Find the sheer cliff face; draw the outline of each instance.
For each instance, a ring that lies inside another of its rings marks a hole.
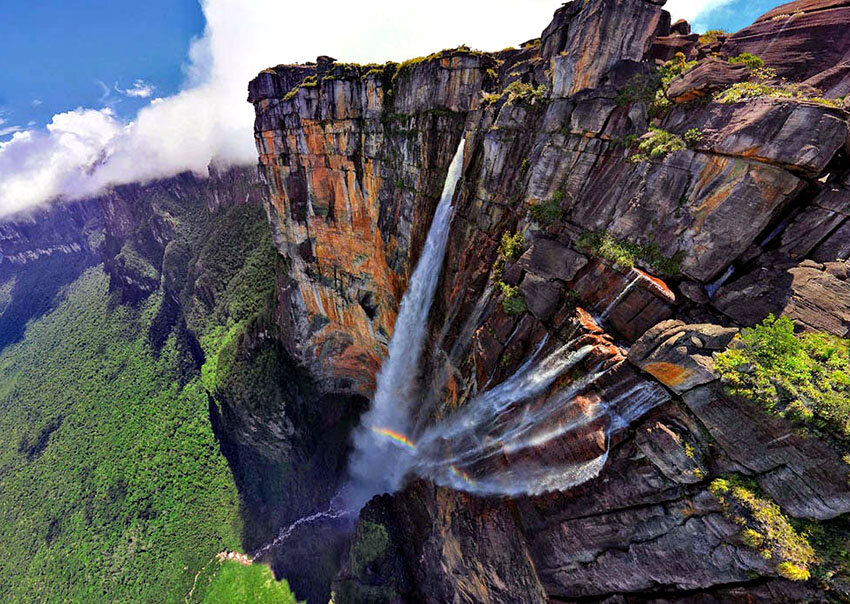
[[[440,195],[445,174],[459,140],[465,116],[495,62],[490,57],[466,52],[456,52],[400,70],[389,67],[368,68],[323,64],[311,69],[284,67],[263,72],[251,85],[251,99],[257,107],[257,143],[262,167],[271,191],[270,214],[277,245],[288,261],[288,272],[282,283],[282,319],[293,339],[288,343],[294,355],[323,376],[328,389],[369,393],[393,326],[399,302]],[[280,97],[271,96],[288,86],[295,90]]]
[[[780,8],[738,34],[701,40],[683,23],[672,25],[661,0],[581,0],[560,7],[539,41],[491,54],[458,49],[399,65],[355,66],[331,62],[266,69],[249,85],[262,171],[272,196],[269,206],[275,242],[288,267],[279,274],[280,323],[288,349],[326,390],[369,395],[410,273],[419,253],[459,136],[467,137],[464,168],[441,282],[429,321],[429,344],[422,373],[422,422],[442,420],[474,394],[507,378],[543,341],[592,343],[592,366],[619,364],[616,374],[581,393],[585,414],[624,391],[656,392],[649,414],[613,434],[610,461],[599,478],[568,491],[506,502],[483,501],[423,482],[367,505],[335,588],[338,601],[531,601],[649,594],[676,600],[701,591],[709,601],[759,597],[790,600],[806,597],[811,586],[780,580],[776,565],[743,546],[738,529],[706,487],[712,478],[731,471],[750,476],[788,515],[825,521],[850,512],[847,467],[834,445],[798,434],[791,423],[723,392],[711,359],[741,328],[772,313],[789,315],[801,327],[846,337],[850,331],[848,268],[850,232],[850,141],[846,95],[850,18],[848,2],[802,1]],[[532,451],[531,457],[589,459],[602,452],[610,426],[595,422]],[[385,527],[390,539],[367,565],[355,555],[376,523]],[[769,94],[718,102],[715,95],[735,86],[769,88]],[[759,53],[776,75],[726,60],[743,52]],[[518,254],[499,254],[501,238],[518,232],[524,235]],[[612,248],[630,250],[637,267],[617,266]],[[513,287],[524,303],[509,314],[505,298]]]

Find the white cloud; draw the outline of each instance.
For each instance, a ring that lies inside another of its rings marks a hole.
[[[705,15],[711,11],[733,2],[735,0],[669,0],[664,8],[670,12],[674,19],[685,19],[693,25],[696,31],[700,30],[699,18]]]
[[[4,128],[0,128],[0,137],[6,136],[13,133],[19,132],[24,129],[20,126],[9,126]]]
[[[44,103],[43,102],[41,99],[34,99],[32,102],[32,106],[39,106]]]
[[[0,144],[0,194],[3,213],[12,213],[61,195],[85,194],[92,190],[90,184],[92,171],[98,162],[112,150],[112,143],[121,135],[125,128],[114,116],[110,109],[96,110],[78,110],[56,115],[43,131],[19,131],[8,141]]]
[[[0,144],[0,216],[58,197],[75,198],[90,195],[112,185],[169,176],[187,170],[204,173],[211,160],[251,164],[257,160],[253,140],[253,109],[246,101],[248,81],[264,68],[281,63],[309,61],[324,53],[345,61],[374,62],[405,59],[465,43],[478,49],[497,50],[539,36],[560,3],[552,0],[466,0],[437,0],[427,3],[404,3],[388,0],[297,2],[293,0],[200,0],[207,23],[203,36],[192,43],[186,67],[185,90],[171,97],[152,99],[129,124],[119,121],[111,109],[111,89],[100,81],[103,109],[80,109],[56,115],[44,130],[17,132],[11,140]],[[675,18],[694,16],[724,0],[672,0],[668,6]],[[152,97],[153,89],[140,80],[122,93],[139,98]]]
[[[115,86],[115,90],[120,93],[126,96],[138,98],[147,98],[151,97],[155,89],[155,87],[141,79],[136,79],[131,87],[125,89],[119,88],[116,82]]]

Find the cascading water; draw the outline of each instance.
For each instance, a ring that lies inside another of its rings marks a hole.
[[[363,417],[353,436],[354,450],[349,461],[349,481],[334,497],[325,510],[300,518],[281,530],[275,539],[256,552],[253,559],[258,559],[289,538],[298,527],[322,521],[336,520],[354,515],[376,493],[396,490],[410,467],[416,447],[403,436],[409,428],[410,406],[414,397],[412,392],[422,353],[428,316],[443,263],[452,214],[452,199],[461,174],[465,141],[463,137],[449,167],[441,198],[431,224],[424,248],[402,300],[387,358],[378,373],[376,393],[371,408]],[[389,442],[404,445],[401,449]]]
[[[343,498],[348,509],[358,509],[375,494],[394,491],[399,487],[412,462],[413,447],[399,448],[392,444],[392,438],[402,443],[410,428],[410,407],[415,398],[414,388],[420,365],[428,316],[442,267],[452,214],[452,200],[462,169],[464,142],[463,138],[450,165],[440,201],[431,224],[423,251],[404,294],[389,346],[389,353],[377,377],[376,392],[370,409],[363,417],[353,436],[354,449],[349,463],[350,481],[344,489]]]
[[[414,473],[444,485],[482,495],[531,495],[570,488],[596,477],[607,461],[611,435],[659,403],[661,398],[651,384],[643,383],[605,401],[579,402],[582,393],[613,368],[593,368],[587,375],[537,401],[558,378],[590,356],[593,346],[571,341],[540,358],[549,338],[545,336],[533,354],[512,376],[493,388],[483,390],[450,418],[417,434],[416,443],[410,440],[412,408],[419,400],[416,390],[429,313],[442,268],[452,215],[452,199],[461,174],[464,146],[462,140],[452,162],[422,253],[400,307],[388,355],[379,372],[375,397],[353,436],[354,449],[349,462],[349,480],[325,510],[298,520],[280,532],[278,538],[257,553],[260,557],[304,524],[353,516],[374,495],[399,489],[407,473]],[[550,460],[524,455],[530,450],[544,446],[585,427],[601,430],[605,440],[604,448],[592,458],[572,460],[568,449],[565,458]],[[616,299],[621,299],[637,284],[635,278]],[[609,314],[612,303],[602,316]]]

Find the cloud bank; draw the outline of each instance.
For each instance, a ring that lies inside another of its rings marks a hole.
[[[552,0],[466,0],[437,0],[427,3],[403,3],[385,0],[307,2],[288,0],[200,0],[206,23],[204,35],[192,43],[185,67],[186,81],[182,91],[172,97],[152,99],[131,122],[121,121],[110,107],[79,109],[55,115],[44,129],[15,130],[11,140],[0,144],[0,217],[59,199],[77,199],[94,195],[114,185],[165,177],[189,170],[203,175],[212,161],[228,164],[249,164],[257,161],[253,140],[253,111],[246,101],[248,81],[264,68],[277,64],[313,60],[320,54],[329,54],[341,60],[365,63],[401,60],[465,43],[474,48],[497,50],[538,36],[560,4]],[[671,0],[667,7],[675,18],[692,18],[729,0]],[[120,93],[142,99],[152,96],[155,88],[140,80]]]

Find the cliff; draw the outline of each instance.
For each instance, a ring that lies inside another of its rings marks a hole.
[[[201,178],[191,174],[113,189],[98,198],[48,207],[0,220],[0,461],[4,504],[0,513],[0,598],[5,602],[58,601],[103,602],[111,601],[192,602],[238,589],[292,597],[285,583],[273,583],[268,569],[245,567],[218,553],[256,547],[275,527],[267,526],[287,503],[275,492],[265,497],[277,506],[263,509],[263,490],[252,488],[259,470],[283,490],[299,442],[281,424],[290,421],[305,428],[314,426],[297,405],[288,405],[293,392],[306,382],[280,371],[286,361],[272,325],[276,254],[262,201],[264,192],[254,168],[232,168]],[[327,469],[324,460],[298,453],[308,483]],[[316,503],[304,496],[300,502],[307,510]]]
[[[317,64],[278,66],[261,72],[248,89],[256,111],[255,133],[275,243],[287,266],[278,276],[279,324],[288,351],[327,393],[369,395],[459,137],[467,140],[463,173],[437,300],[428,318],[428,346],[420,377],[423,423],[437,423],[521,366],[542,341],[590,340],[596,361],[629,358],[613,376],[584,393],[583,414],[627,389],[656,392],[648,411],[612,435],[609,461],[598,477],[566,491],[509,499],[482,499],[421,480],[366,506],[334,587],[335,601],[688,601],[817,600],[824,586],[846,596],[846,577],[825,583],[788,581],[786,552],[759,555],[742,540],[739,520],[710,488],[718,477],[739,474],[794,521],[842,522],[850,510],[850,489],[842,442],[813,435],[722,386],[713,359],[740,331],[772,314],[790,316],[800,329],[846,337],[850,329],[850,287],[847,269],[850,216],[850,133],[847,101],[850,3],[803,0],[775,9],[738,34],[692,35],[686,23],[672,24],[660,0],[591,0],[564,4],[538,40],[493,54],[459,48],[399,64],[359,66],[321,58]],[[599,454],[610,426],[594,422],[529,454],[543,459],[589,459]],[[517,233],[517,253],[505,254],[503,238]]]

